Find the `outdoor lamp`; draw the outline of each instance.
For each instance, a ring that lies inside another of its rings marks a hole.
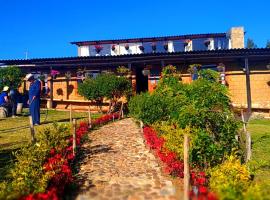
[[[143,68],[142,73],[144,76],[148,76],[150,74],[150,70],[148,69],[144,69]]]

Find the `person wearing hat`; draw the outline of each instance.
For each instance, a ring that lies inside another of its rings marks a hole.
[[[4,105],[8,104],[9,100],[8,99],[8,95],[9,87],[8,86],[4,86],[4,87],[0,95],[0,106],[4,106]]]
[[[40,125],[40,100],[41,86],[40,81],[35,79],[33,74],[27,74],[26,76],[26,80],[30,82],[29,93],[29,99],[28,101],[30,113],[32,117],[32,120],[34,125]]]
[[[11,106],[8,96],[9,88],[8,86],[5,86],[2,91],[0,95],[0,107],[4,107],[6,109],[6,113],[8,117],[9,116],[11,112],[12,107]]]

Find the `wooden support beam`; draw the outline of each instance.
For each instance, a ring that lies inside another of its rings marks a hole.
[[[252,109],[252,104],[251,93],[250,78],[250,72],[248,58],[245,58],[245,67],[246,83],[246,88],[247,104],[247,111],[249,115],[251,115]]]

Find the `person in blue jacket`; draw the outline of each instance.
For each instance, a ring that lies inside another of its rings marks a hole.
[[[39,80],[35,79],[33,74],[27,74],[26,76],[26,80],[30,82],[29,95],[29,99],[28,101],[30,113],[32,117],[33,125],[40,125],[40,101],[41,85]]]

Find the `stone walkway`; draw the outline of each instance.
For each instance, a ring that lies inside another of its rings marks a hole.
[[[131,118],[127,118],[104,126],[97,130],[91,132],[89,135],[91,142],[84,144],[83,148],[86,149],[86,155],[88,156],[83,159],[80,169],[79,176],[81,183],[81,185],[76,200],[86,200],[90,199],[99,200],[107,199],[112,200],[141,200],[145,199],[149,200],[168,199],[181,199],[171,178],[163,173],[158,161],[145,145],[142,135],[139,128]]]

